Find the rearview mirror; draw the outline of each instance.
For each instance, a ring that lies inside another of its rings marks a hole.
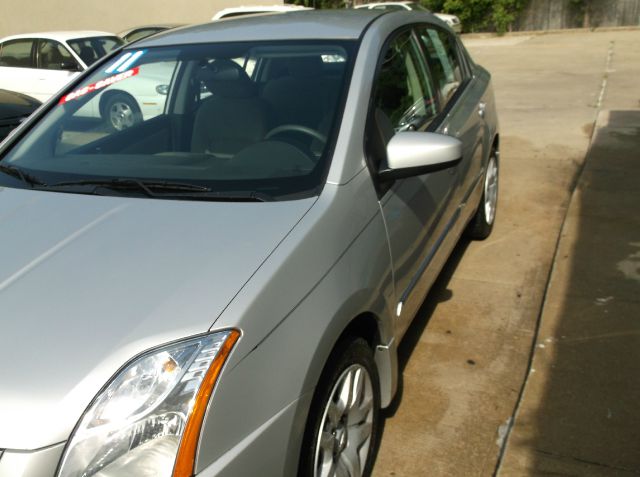
[[[404,178],[438,171],[455,166],[462,158],[462,142],[454,137],[435,133],[423,132],[397,132],[387,144],[387,164],[380,169],[379,176],[383,180]]]

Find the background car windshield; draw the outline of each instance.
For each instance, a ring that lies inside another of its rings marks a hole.
[[[191,185],[219,193],[249,192],[273,199],[303,197],[317,194],[324,178],[342,108],[350,65],[351,42],[320,43],[315,42],[233,43],[125,50],[59,99],[59,104],[2,160],[2,164],[14,166],[54,188],[59,183],[132,179],[157,183],[161,181]],[[9,180],[4,173],[0,181]]]
[[[96,37],[68,40],[67,43],[82,60],[88,66],[124,44],[123,40],[114,36],[105,36],[103,37]]]

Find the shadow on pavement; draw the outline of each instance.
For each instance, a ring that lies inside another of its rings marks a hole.
[[[604,111],[598,118],[597,129],[567,215],[544,310],[534,365],[537,370],[528,378],[533,381],[525,394],[517,424],[526,437],[517,445],[529,447],[533,458],[530,475],[640,475],[640,111]]]

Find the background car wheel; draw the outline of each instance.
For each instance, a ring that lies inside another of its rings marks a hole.
[[[123,94],[115,94],[109,97],[105,104],[103,112],[105,122],[110,129],[117,131],[121,131],[133,126],[142,121],[142,116],[141,111],[136,101],[130,96]]]
[[[476,213],[470,222],[467,229],[467,234],[470,238],[480,240],[486,239],[491,234],[495,220],[497,206],[499,175],[499,165],[497,152],[493,151],[491,156],[488,162],[484,180],[482,197]]]
[[[341,342],[333,352],[323,372],[312,403],[303,442],[300,475],[307,477],[326,477],[341,476],[358,477],[370,475],[377,450],[379,438],[380,398],[378,375],[371,348],[364,339],[358,338]]]

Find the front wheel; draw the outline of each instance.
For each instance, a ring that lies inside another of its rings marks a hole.
[[[364,339],[358,338],[338,344],[326,366],[315,393],[307,423],[302,451],[300,475],[307,477],[361,477],[370,475],[377,450],[380,413],[380,395],[378,375],[371,348]]]
[[[115,131],[120,131],[129,128],[142,121],[142,116],[141,111],[136,101],[131,97],[125,94],[118,93],[112,96],[106,101],[103,113],[104,119],[108,127]]]
[[[498,192],[499,165],[497,152],[493,151],[486,168],[483,187],[483,193],[478,208],[467,229],[467,234],[470,238],[480,240],[486,239],[491,234],[495,220],[497,206]]]

